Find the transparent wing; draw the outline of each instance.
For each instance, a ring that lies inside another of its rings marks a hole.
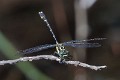
[[[99,47],[102,46],[98,43],[63,43],[64,47],[65,46],[77,47],[86,48]]]
[[[81,40],[73,40],[66,42],[63,43],[83,43],[91,41],[97,41],[106,39],[108,38],[93,38],[93,39]]]
[[[23,50],[18,51],[17,53],[22,54],[29,54],[35,52],[41,51],[46,49],[55,47],[57,45],[53,44],[44,44],[46,45],[42,45],[30,48]]]

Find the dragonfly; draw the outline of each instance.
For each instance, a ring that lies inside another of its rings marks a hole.
[[[39,12],[39,15],[41,18],[46,24],[49,29],[50,33],[51,31],[52,36],[56,42],[56,44],[49,44],[41,45],[30,48],[23,50],[18,51],[18,53],[23,54],[29,54],[40,51],[45,50],[50,48],[54,48],[55,46],[56,50],[54,53],[58,55],[57,56],[61,59],[59,60],[63,61],[67,59],[69,59],[70,55],[69,56],[69,52],[70,51],[66,50],[65,46],[77,47],[84,48],[88,48],[99,47],[102,45],[98,43],[91,43],[88,41],[97,41],[107,39],[105,38],[96,38],[84,40],[73,40],[61,43],[58,42],[52,29],[49,23],[48,22],[48,21],[44,13],[42,12],[43,11]]]

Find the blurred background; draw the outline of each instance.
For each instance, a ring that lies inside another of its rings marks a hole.
[[[67,50],[69,50],[71,55],[73,56],[73,60],[77,60],[93,65],[107,65],[107,68],[99,71],[95,71],[93,70],[80,67],[76,67],[72,65],[59,64],[58,62],[54,61],[44,60],[40,60],[29,62],[22,62],[10,65],[8,65],[0,66],[0,80],[120,80],[120,35],[120,0],[64,0],[0,0],[0,60],[15,59],[20,57],[19,53],[18,55],[16,50],[24,50],[24,49],[44,44],[54,44],[55,42],[49,30],[46,25],[41,19],[38,14],[39,11],[43,11],[45,14],[59,42],[64,42],[66,41],[78,39],[78,40],[83,39],[95,38],[104,37],[108,39],[106,40],[100,41],[96,41],[94,42],[98,42],[103,45],[102,46],[98,48],[75,48],[67,47]],[[49,49],[38,52],[31,54],[25,55],[21,55],[22,56],[31,56],[47,54],[49,55],[54,53],[55,49],[53,48],[54,49]]]

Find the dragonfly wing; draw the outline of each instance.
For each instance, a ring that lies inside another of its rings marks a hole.
[[[29,54],[35,52],[41,51],[46,49],[55,47],[57,45],[53,44],[44,44],[46,45],[42,45],[30,48],[23,50],[18,51],[19,54]]]
[[[102,46],[98,43],[63,43],[64,46],[69,46],[76,47],[87,48],[98,47]]]
[[[63,43],[79,43],[77,42],[81,43],[79,42],[83,43],[82,42],[84,43],[90,41],[97,41],[106,39],[108,38],[95,38],[91,39],[81,40],[73,40],[66,42]]]

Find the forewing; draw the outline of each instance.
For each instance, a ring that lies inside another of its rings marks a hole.
[[[102,46],[98,43],[63,43],[64,46],[70,46],[75,47],[88,48],[98,47]]]
[[[66,42],[63,43],[83,43],[91,41],[97,41],[106,39],[108,38],[94,38],[92,39],[80,40],[73,40]]]
[[[55,47],[57,45],[53,44],[44,44],[46,45],[42,45],[30,48],[23,50],[18,51],[19,54],[29,54],[35,52],[41,51],[46,49]]]

